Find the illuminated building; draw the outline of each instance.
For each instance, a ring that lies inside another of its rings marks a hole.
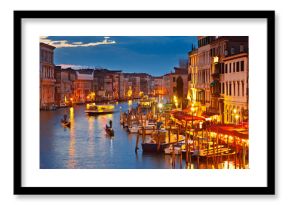
[[[48,44],[40,43],[40,108],[43,109],[50,109],[55,103],[55,87],[54,66],[54,60],[53,62],[54,56],[54,49],[56,48]]]

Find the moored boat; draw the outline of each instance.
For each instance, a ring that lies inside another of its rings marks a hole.
[[[177,146],[173,146],[172,143],[170,146],[164,149],[164,153],[167,154],[173,154],[174,151],[174,154],[178,155],[181,154],[181,147]]]
[[[132,126],[128,128],[130,133],[138,133],[139,127],[137,126]]]
[[[204,157],[216,155],[225,154],[229,153],[230,149],[228,148],[226,148],[222,146],[216,146],[215,149],[212,147],[211,147],[208,149],[206,149],[194,150],[192,154],[193,157],[200,156],[200,157]]]

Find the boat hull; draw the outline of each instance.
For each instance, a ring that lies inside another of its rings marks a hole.
[[[158,152],[162,152],[167,145],[165,144],[160,144],[159,149],[158,148],[158,144],[154,143],[142,143],[142,151],[145,152],[154,153]]]
[[[110,129],[105,128],[106,134],[110,136],[114,136],[114,130],[109,128]]]
[[[114,112],[113,110],[104,111],[90,110],[85,110],[85,113],[94,115],[101,114],[110,114]]]

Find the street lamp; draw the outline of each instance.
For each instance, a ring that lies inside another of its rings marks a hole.
[[[193,119],[194,109],[195,111],[194,107],[191,107],[192,117],[192,128],[193,126]]]
[[[239,115],[237,114],[235,115],[236,123],[237,125],[238,123]]]
[[[178,101],[176,96],[173,96],[173,100],[176,107],[177,109],[178,107]]]

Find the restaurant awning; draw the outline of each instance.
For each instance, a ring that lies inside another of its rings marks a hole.
[[[248,133],[248,129],[242,126],[236,125],[210,125],[212,126],[208,127],[208,130],[214,132],[226,135],[235,136],[243,139],[247,139],[249,138]]]
[[[173,117],[179,120],[190,121],[204,121],[205,119],[206,118],[191,115],[182,111],[174,111],[172,112],[171,113],[172,117]]]

